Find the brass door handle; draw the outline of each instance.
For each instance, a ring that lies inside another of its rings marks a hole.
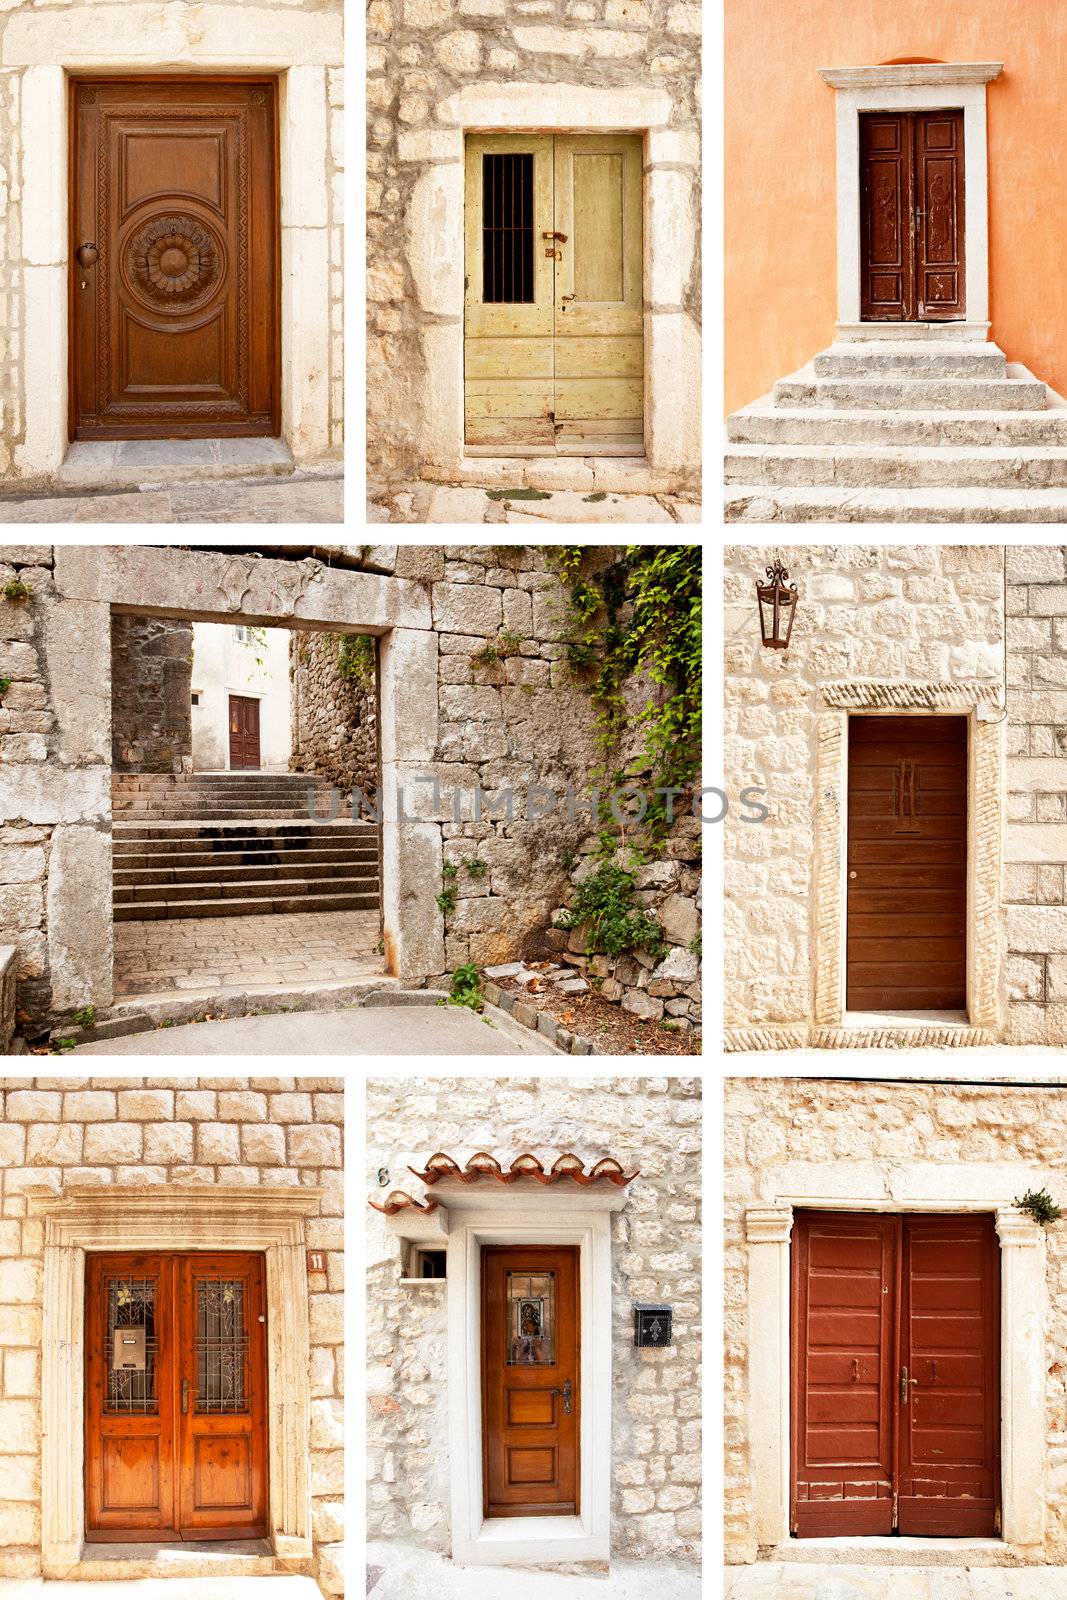
[[[901,1401],[902,1407],[907,1407],[909,1400],[909,1385],[915,1386],[919,1382],[913,1377],[909,1377],[907,1366],[903,1366],[901,1372]]]
[[[188,1410],[189,1382],[187,1379],[182,1379],[181,1405],[182,1413],[187,1414]]]
[[[99,252],[94,242],[87,242],[80,245],[76,253],[79,265],[85,268],[89,268],[98,260]]]

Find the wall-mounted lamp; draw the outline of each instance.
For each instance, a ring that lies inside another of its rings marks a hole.
[[[763,584],[756,580],[756,589],[759,607],[762,642],[765,647],[784,650],[788,648],[798,601],[797,584],[787,584],[788,572],[776,556],[773,566],[766,569],[768,582]]]

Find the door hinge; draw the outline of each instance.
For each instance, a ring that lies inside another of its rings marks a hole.
[[[896,1531],[898,1524],[898,1493],[894,1490],[892,1501],[892,1529]]]
[[[1000,1536],[1002,1530],[1001,1523],[1002,1525],[1001,1507],[998,1505],[995,1510],[993,1529],[994,1535]]]

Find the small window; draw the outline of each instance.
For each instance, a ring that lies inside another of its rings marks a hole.
[[[194,706],[199,706],[201,702],[201,697],[199,692],[193,692],[191,696],[191,704]]]
[[[243,626],[233,626],[233,636],[236,641],[241,642],[247,642],[249,638],[249,631],[247,627]]]
[[[534,303],[534,157],[532,153],[486,154],[483,159],[483,303]]]
[[[418,1253],[418,1275],[425,1279],[444,1279],[446,1275],[446,1252],[442,1250],[425,1250]]]

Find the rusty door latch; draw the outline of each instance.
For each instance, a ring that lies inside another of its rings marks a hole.
[[[543,231],[542,238],[547,241],[557,241],[561,243],[567,242],[567,235],[557,231]],[[562,251],[557,250],[553,242],[545,252],[546,257],[556,260],[562,260]]]

